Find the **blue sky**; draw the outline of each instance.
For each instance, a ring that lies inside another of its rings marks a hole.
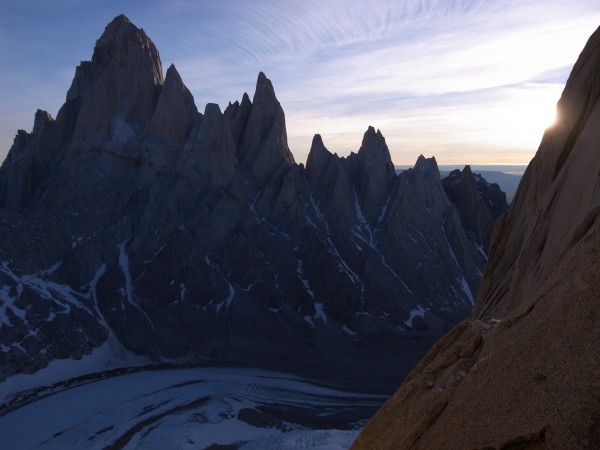
[[[1,0],[0,15],[0,160],[4,158],[18,129],[32,130],[35,109],[43,108],[55,116],[65,97],[78,63],[91,58],[94,44],[109,21],[122,12],[149,35],[159,50],[164,69],[174,63],[202,112],[207,102],[219,103],[223,110],[229,101],[240,100],[244,91],[252,95],[259,70],[271,79],[286,114],[289,143],[297,162],[305,162],[313,135],[320,132],[328,149],[344,156],[359,149],[363,133],[371,125],[382,130],[396,164],[413,164],[419,154],[436,157],[441,164],[528,163],[536,151],[545,126],[551,122],[555,107],[570,70],[590,34],[600,25],[600,3],[596,0],[493,1],[389,0],[257,0],[252,2],[240,0],[148,0],[144,1],[76,0]]]

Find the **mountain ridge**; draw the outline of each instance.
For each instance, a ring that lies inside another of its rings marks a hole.
[[[0,229],[6,239],[0,247],[3,324],[0,348],[7,357],[0,362],[0,380],[20,372],[31,373],[58,358],[78,358],[114,338],[128,350],[158,361],[220,359],[341,379],[349,379],[374,389],[386,389],[409,369],[439,335],[465,317],[478,287],[485,258],[465,233],[457,211],[446,197],[435,159],[420,157],[415,168],[396,176],[383,134],[368,127],[359,150],[344,159],[330,153],[317,135],[305,166],[296,164],[287,144],[285,115],[269,79],[259,72],[252,102],[247,94],[221,112],[220,106],[208,103],[201,114],[173,64],[163,79],[160,56],[148,36],[121,15],[110,23],[96,44],[91,61],[79,64],[66,100],[54,121],[47,113],[37,112],[32,133],[20,132],[0,170]]]

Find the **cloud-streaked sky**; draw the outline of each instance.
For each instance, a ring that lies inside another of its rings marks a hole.
[[[165,69],[174,62],[201,112],[208,101],[218,103],[223,111],[229,101],[241,100],[243,92],[253,95],[257,74],[261,70],[271,79],[285,112],[290,146],[297,162],[305,162],[313,135],[320,132],[328,149],[344,156],[359,149],[363,133],[371,125],[382,130],[396,164],[413,164],[419,154],[434,155],[441,164],[528,163],[536,151],[544,129],[552,120],[557,102],[572,67],[589,36],[600,24],[599,0],[301,0],[127,0],[1,0],[0,15],[0,160],[4,159],[18,128],[32,131],[34,111],[40,107],[55,116],[64,100],[77,64],[91,58],[95,42],[108,22],[122,12],[136,25],[144,29],[157,46]]]

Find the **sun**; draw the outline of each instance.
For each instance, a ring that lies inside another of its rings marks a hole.
[[[534,95],[529,100],[517,101],[513,103],[514,110],[513,112],[514,116],[513,123],[522,136],[530,135],[532,138],[536,136],[541,136],[546,129],[551,127],[556,123],[557,113],[556,100],[557,96],[552,97],[550,95],[542,97]]]
[[[540,119],[539,123],[545,130],[555,125],[558,115],[557,107],[555,105],[553,108],[545,107],[539,111]]]
[[[537,149],[545,130],[550,127],[556,122],[557,112],[556,103],[564,86],[559,84],[553,85],[532,85],[506,90],[502,96],[487,104],[481,108],[469,113],[469,119],[474,127],[478,127],[482,133],[481,138],[498,147],[513,148],[529,148],[533,150]]]

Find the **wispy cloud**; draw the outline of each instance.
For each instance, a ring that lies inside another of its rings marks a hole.
[[[543,129],[543,119],[551,112],[569,72],[587,38],[600,23],[600,7],[595,0],[500,1],[466,0],[353,0],[263,0],[255,2],[228,0],[213,2],[190,0],[134,0],[116,10],[101,1],[58,0],[53,6],[55,16],[64,15],[64,24],[36,22],[18,12],[12,14],[40,32],[52,28],[52,33],[79,33],[78,53],[84,45],[88,59],[95,38],[81,28],[90,28],[91,17],[84,15],[84,6],[93,5],[95,34],[116,14],[124,12],[156,42],[165,66],[174,62],[202,111],[205,102],[217,102],[224,108],[229,101],[240,99],[244,90],[252,95],[257,74],[263,70],[272,81],[286,113],[290,145],[298,161],[305,160],[313,133],[322,133],[329,149],[344,154],[359,147],[363,131],[371,124],[381,129],[397,163],[412,163],[420,153],[436,154],[440,162],[527,162],[534,153]],[[19,70],[33,70],[35,75],[27,80],[33,98],[47,83],[36,81],[35,65],[13,56],[31,49],[34,43],[18,42],[18,48],[9,51]],[[12,110],[21,108],[19,96],[1,90],[5,103],[0,109],[0,119],[8,119]],[[62,53],[56,72],[63,70],[74,42],[60,46],[51,40],[48,53]],[[56,90],[48,89],[44,97],[63,100],[65,91],[62,79],[56,78]],[[4,51],[8,27],[0,25],[0,53]],[[25,84],[16,81],[12,90]],[[6,147],[4,131],[0,143]]]
[[[212,67],[221,66],[222,79],[237,89],[244,84],[233,80],[251,79],[261,69],[272,78],[287,115],[290,141],[298,160],[304,160],[313,133],[329,134],[328,145],[332,150],[345,153],[359,146],[362,133],[369,124],[380,123],[394,154],[404,163],[424,149],[461,152],[467,146],[481,148],[480,160],[486,160],[486,152],[500,145],[498,136],[511,117],[524,117],[533,110],[518,98],[535,101],[535,112],[556,102],[560,91],[557,78],[563,83],[586,39],[600,22],[600,8],[591,2],[536,2],[434,1],[323,1],[287,2],[272,0],[257,4],[224,2],[209,27],[210,32],[190,35],[190,44],[200,39],[203,56],[188,61],[185,71],[193,72],[194,64],[210,55]],[[501,140],[507,151],[519,152],[519,162],[526,162],[534,153],[543,128],[527,132],[506,133],[523,138],[520,142]],[[218,80],[217,86],[191,87],[204,95],[218,87],[224,97],[221,102],[240,96]],[[506,86],[520,87],[520,97],[507,96]],[[553,79],[548,89],[541,89],[545,78],[551,72]],[[537,120],[529,120],[532,126],[540,126]],[[225,51],[216,42],[226,42]],[[552,98],[540,98],[539,91]],[[498,89],[496,97],[488,92]]]

